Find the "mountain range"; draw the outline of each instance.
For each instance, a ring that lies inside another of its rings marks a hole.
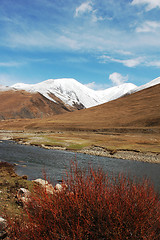
[[[38,92],[48,99],[54,102],[56,102],[53,96],[55,96],[65,103],[66,105],[75,106],[79,106],[82,108],[87,108],[91,107],[110,101],[119,97],[136,88],[136,85],[135,85],[131,83],[127,83],[104,90],[98,91],[93,90],[75,80],[75,79],[68,78],[64,78],[62,79],[50,79],[40,83],[36,84],[28,84],[18,83],[12,86],[12,88],[19,90],[24,90],[30,92]]]
[[[18,83],[10,87],[7,87],[0,85],[0,119],[19,118],[42,118],[51,116],[59,114],[96,106],[113,100],[121,97],[125,95],[129,95],[160,83],[160,77],[159,77],[144,85],[139,87],[131,83],[125,83],[121,85],[113,87],[103,90],[96,91],[91,89],[75,80],[70,78],[56,79],[50,79],[40,83],[36,84],[30,84]]]

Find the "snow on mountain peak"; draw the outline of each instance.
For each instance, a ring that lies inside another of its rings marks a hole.
[[[160,77],[159,77],[155,79],[146,84],[139,87],[138,86],[138,91],[144,89],[155,85],[160,84]]]
[[[124,95],[137,87],[137,86],[131,83],[125,83],[123,84],[109,88],[105,90],[99,91],[98,91],[102,98],[102,102],[104,103],[118,98]]]
[[[154,79],[151,81],[145,84],[135,88],[136,89],[131,90],[130,93],[133,93],[147,88],[151,87],[155,85],[160,84],[160,77],[159,77],[155,79]]]
[[[10,90],[11,89],[24,90],[30,92],[38,92],[48,99],[56,103],[57,103],[55,99],[58,98],[67,105],[74,106],[78,106],[86,108],[92,107],[101,104],[118,98],[128,93],[129,94],[133,93],[160,83],[160,77],[159,77],[146,84],[139,87],[131,83],[126,83],[103,90],[95,90],[91,89],[72,78],[53,79],[49,79],[39,83],[35,84],[29,84],[19,83],[15,84],[10,87],[5,87],[1,85],[0,86],[0,91]]]
[[[77,105],[77,104],[82,106],[82,105],[86,108],[87,108],[98,105],[117,98],[120,97],[136,87],[136,85],[129,83],[127,83],[104,90],[98,91],[91,89],[84,85],[80,83],[76,80],[72,78],[63,78],[61,79],[49,79],[45,81],[35,84],[30,84],[18,83],[12,86],[13,88],[18,89],[25,90],[31,92],[38,92],[50,100],[55,102],[55,100],[53,100],[52,95],[54,95],[60,99],[66,104],[72,106]]]
[[[0,84],[0,91],[7,91],[11,90],[11,87],[5,86]]]
[[[94,97],[95,93],[94,90],[88,88],[74,79],[70,78],[64,78],[60,79],[51,79],[35,84],[27,84],[19,83],[12,86],[13,88],[18,89],[24,90],[32,92],[38,92],[45,96],[47,98],[53,101],[56,101],[52,99],[51,94],[52,94],[59,98],[66,104],[73,106],[76,104],[82,105],[87,108],[99,104],[99,101]]]

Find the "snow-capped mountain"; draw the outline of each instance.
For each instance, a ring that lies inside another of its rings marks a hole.
[[[66,104],[72,106],[76,104],[80,105],[80,104],[87,108],[93,106],[98,105],[99,103],[99,99],[94,90],[88,88],[82,84],[77,81],[73,79],[67,78],[69,79],[66,78],[62,79],[50,79],[40,83],[31,85],[29,84],[18,83],[12,86],[13,88],[18,89],[22,89],[31,92],[38,92],[50,100],[55,102],[52,97],[52,94],[60,99]]]
[[[71,78],[55,79],[51,79],[41,82],[37,84],[30,84],[18,83],[12,86],[11,87],[18,90],[24,90],[30,92],[38,92],[48,99],[56,103],[57,101],[56,97],[57,98],[61,100],[64,104],[71,106],[80,106],[80,108],[88,108],[116,99],[126,94],[130,94],[144,89],[155,85],[160,84],[160,77],[159,77],[146,84],[139,87],[131,83],[126,83],[103,90],[97,91],[91,89],[84,85],[80,83],[76,80]]]
[[[160,77],[157,78],[149,82],[148,83],[135,88],[136,89],[131,90],[130,93],[133,93],[147,88],[151,87],[155,85],[160,84]]]
[[[137,87],[136,85],[130,83],[126,83],[119,86],[112,87],[105,90],[97,91],[91,89],[80,83],[74,79],[70,78],[65,78],[61,79],[50,79],[40,83],[36,84],[30,84],[18,83],[12,86],[12,88],[20,90],[25,90],[31,92],[38,92],[50,100],[56,102],[55,97],[54,99],[51,97],[55,96],[65,103],[66,104],[71,106],[80,105],[86,108],[92,107],[112,100],[118,98]]]
[[[116,86],[106,89],[107,90],[98,91],[99,97],[100,95],[101,103],[103,103],[108,102],[118,98],[135,89],[137,86],[131,83],[125,83],[118,86]]]
[[[6,86],[2,85],[0,85],[0,91],[7,91],[11,90],[11,87]]]
[[[0,120],[19,118],[43,118],[60,114],[74,111],[78,109],[88,108],[102,104],[118,98],[124,95],[128,95],[144,89],[155,85],[160,84],[160,77],[159,77],[144,85],[139,87],[131,83],[127,83],[117,86],[109,88],[104,90],[98,91],[93,90],[73,79],[50,79],[40,83],[36,84],[30,84],[18,83],[10,87],[6,87],[0,84]],[[123,102],[127,101],[126,97]],[[114,106],[114,102],[110,103]],[[104,106],[99,106],[100,108]]]

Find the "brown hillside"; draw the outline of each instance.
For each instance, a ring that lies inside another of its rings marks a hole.
[[[51,101],[45,98],[45,97],[38,93],[31,93],[24,91],[3,91],[5,92],[0,92],[0,119],[2,120],[7,119],[28,118],[39,118],[51,116],[53,115],[65,113],[65,112],[73,110],[72,108],[67,107],[59,100],[58,104]]]
[[[130,95],[125,96],[115,100],[92,108],[59,115],[51,118],[35,120],[25,120],[10,122],[11,121],[1,123],[2,128],[6,129],[7,127],[11,128],[22,129],[34,129],[53,130],[57,129],[70,130],[103,130],[109,128],[145,128],[160,127],[160,84]]]
[[[54,119],[47,119],[47,126],[50,130],[52,128],[79,129],[86,129],[90,130],[97,129],[102,129],[114,127],[160,127],[160,84],[130,95],[125,96],[115,100],[92,108],[65,114],[58,116],[54,117]],[[32,125],[32,127],[44,128],[44,121]]]

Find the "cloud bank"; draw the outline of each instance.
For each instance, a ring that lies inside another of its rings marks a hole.
[[[146,21],[144,22],[136,28],[136,32],[140,33],[155,32],[159,29],[157,28],[160,28],[160,22],[156,21]]]
[[[147,10],[145,11],[149,11],[155,8],[159,7],[160,9],[160,1],[158,0],[133,0],[131,4],[134,5],[147,5],[145,9]]]
[[[143,58],[141,57],[130,59],[123,60],[110,57],[111,56],[101,55],[103,56],[99,57],[102,62],[105,63],[109,61],[120,63],[122,63],[124,66],[132,68],[133,67],[135,67],[141,64],[143,60]]]

